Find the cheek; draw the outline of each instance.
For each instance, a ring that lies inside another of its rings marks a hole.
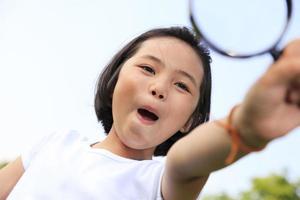
[[[122,115],[120,114],[124,112],[128,112],[133,108],[137,95],[141,92],[140,88],[142,84],[137,83],[137,82],[136,78],[132,77],[132,75],[128,74],[121,74],[116,84],[113,94],[113,101],[112,99],[113,106],[112,104],[113,109],[113,113],[116,117],[116,115]],[[114,112],[114,111],[118,111],[119,112]]]
[[[174,98],[174,102],[171,104],[174,106],[170,107],[170,108],[173,113],[173,114],[178,122],[180,121],[180,125],[184,125],[187,122],[194,111],[197,105],[197,101],[195,99],[191,98],[184,98],[176,97],[178,98]]]
[[[116,86],[114,92],[113,97],[120,100],[125,99],[132,93],[134,93],[136,89],[136,83],[133,81],[136,80],[128,75],[127,76],[122,74],[122,76],[120,76],[116,84]]]

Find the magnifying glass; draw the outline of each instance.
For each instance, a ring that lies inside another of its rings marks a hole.
[[[222,1],[218,0],[189,0],[189,6],[190,20],[195,31],[204,43],[205,43],[213,50],[223,55],[235,58],[247,58],[264,54],[269,52],[275,61],[278,59],[282,51],[277,47],[286,31],[291,18],[292,8],[292,0],[226,0]]]

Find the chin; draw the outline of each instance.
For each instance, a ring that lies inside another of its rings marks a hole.
[[[151,144],[150,146],[149,143],[145,142],[143,142],[140,140],[131,141],[133,140],[129,141],[128,141],[124,144],[128,147],[132,149],[141,150],[151,148]]]
[[[142,150],[154,148],[153,141],[148,141],[144,138],[138,137],[140,138],[136,138],[129,140],[124,141],[124,144],[129,148],[138,150]]]

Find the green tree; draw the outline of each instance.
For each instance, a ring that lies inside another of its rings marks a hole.
[[[204,197],[203,200],[236,200],[225,193],[221,193],[223,194],[208,196]]]
[[[297,195],[297,191],[299,192],[300,188],[298,183],[294,183],[289,181],[285,176],[276,174],[273,174],[269,176],[264,178],[257,178],[253,179],[252,184],[252,188],[249,190],[242,193],[241,198],[243,200],[300,200],[300,197],[298,193]]]
[[[236,197],[232,197],[224,193],[219,195],[214,195],[208,196],[203,198],[203,200],[300,200],[300,181],[296,182],[289,181],[285,175],[275,174],[268,175],[270,176],[259,178],[253,178],[251,188],[247,190],[242,192]]]

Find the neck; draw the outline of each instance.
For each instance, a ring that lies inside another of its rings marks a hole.
[[[112,127],[108,135],[103,141],[92,146],[94,148],[100,148],[105,149],[117,155],[127,158],[137,160],[151,160],[155,148],[147,149],[136,149],[126,146],[121,140],[118,136],[113,126]]]

